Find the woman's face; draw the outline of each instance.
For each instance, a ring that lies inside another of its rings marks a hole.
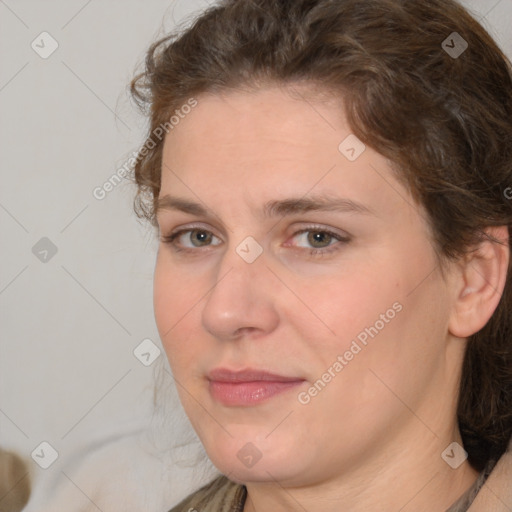
[[[214,465],[231,479],[240,482],[277,480],[298,485],[323,479],[373,463],[383,462],[389,454],[407,453],[419,443],[425,446],[444,435],[454,415],[463,344],[447,333],[454,292],[441,277],[430,241],[426,218],[407,191],[396,180],[386,159],[353,137],[338,102],[291,98],[282,88],[265,88],[252,93],[231,91],[224,96],[199,95],[197,106],[169,132],[165,140],[158,222],[162,238],[180,232],[171,243],[160,242],[155,270],[154,299],[156,321],[186,412]],[[218,369],[237,372],[245,369],[270,375],[215,373]]]

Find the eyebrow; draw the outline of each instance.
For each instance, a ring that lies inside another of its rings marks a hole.
[[[327,196],[311,196],[307,198],[290,198],[279,200],[272,200],[265,203],[262,212],[264,218],[270,218],[280,216],[287,216],[314,211],[330,211],[376,215],[376,212],[361,203],[346,198]],[[217,217],[214,213],[203,205],[184,198],[169,195],[165,195],[156,199],[155,208],[155,215],[162,210],[175,210],[197,216],[210,217]]]

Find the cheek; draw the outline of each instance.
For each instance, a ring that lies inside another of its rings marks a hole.
[[[367,405],[372,415],[380,410],[384,416],[386,409],[395,410],[395,392],[409,404],[418,403],[431,378],[441,368],[444,355],[447,317],[449,308],[441,278],[435,273],[428,275],[432,270],[429,260],[422,264],[406,266],[396,262],[394,266],[385,267],[390,271],[385,277],[382,273],[382,265],[377,273],[368,268],[363,279],[360,275],[345,279],[342,286],[330,286],[329,291],[336,300],[323,299],[320,294],[313,298],[327,323],[336,334],[325,337],[317,347],[315,367],[318,379],[342,357],[343,369],[338,372],[333,384],[324,396],[326,408],[330,400],[342,409],[364,410],[363,405]],[[313,331],[309,327],[308,336],[311,341],[315,340]]]
[[[443,339],[443,319],[446,313],[440,293],[441,285],[433,276],[425,280],[432,268],[430,258],[416,254],[414,260],[410,254],[403,254],[403,261],[398,261],[395,256],[388,258],[384,255],[372,264],[368,261],[363,264],[351,266],[350,272],[339,276],[319,279],[315,284],[304,289],[302,295],[304,303],[311,304],[311,311],[300,310],[290,314],[295,319],[303,340],[307,340],[316,373],[327,371],[336,361],[339,356],[344,356],[348,366],[359,370],[382,369],[390,378],[397,374],[400,365],[407,375],[411,365],[417,365],[418,357],[434,359],[440,347],[430,341],[433,336],[439,340]],[[406,261],[415,261],[414,266]]]
[[[401,290],[404,286],[399,277],[389,275],[384,278],[382,274],[382,263],[378,269],[373,270],[366,265],[362,268],[351,268],[351,272],[333,277],[327,277],[316,282],[314,287],[308,287],[308,291],[302,294],[305,303],[311,304],[311,312],[295,313],[295,317],[303,319],[301,329],[307,335],[308,339],[315,340],[321,332],[323,340],[321,346],[322,350],[343,352],[349,349],[352,340],[357,339],[364,343],[365,337],[369,337],[368,330],[377,323],[378,332],[385,331],[394,320],[399,306],[395,304],[400,301],[402,294]],[[382,321],[380,315],[384,315],[386,322]]]
[[[154,274],[153,297],[153,302],[156,325],[170,364],[173,371],[178,370],[186,364],[186,360],[193,357],[191,353],[193,345],[187,341],[193,334],[192,320],[197,314],[196,310],[200,305],[201,295],[194,287],[194,282],[172,269],[166,267],[165,262],[157,261]]]

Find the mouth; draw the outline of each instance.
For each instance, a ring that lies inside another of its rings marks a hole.
[[[209,388],[210,393],[213,399],[226,406],[253,406],[268,400],[289,390],[303,383],[306,380],[298,377],[290,377],[259,370],[249,369],[239,371],[235,371],[219,368],[212,371],[208,374]]]

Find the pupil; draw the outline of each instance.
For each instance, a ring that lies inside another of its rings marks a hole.
[[[204,232],[200,231],[195,231],[196,235],[196,240],[197,238],[199,242],[203,242],[207,240],[209,235]]]

